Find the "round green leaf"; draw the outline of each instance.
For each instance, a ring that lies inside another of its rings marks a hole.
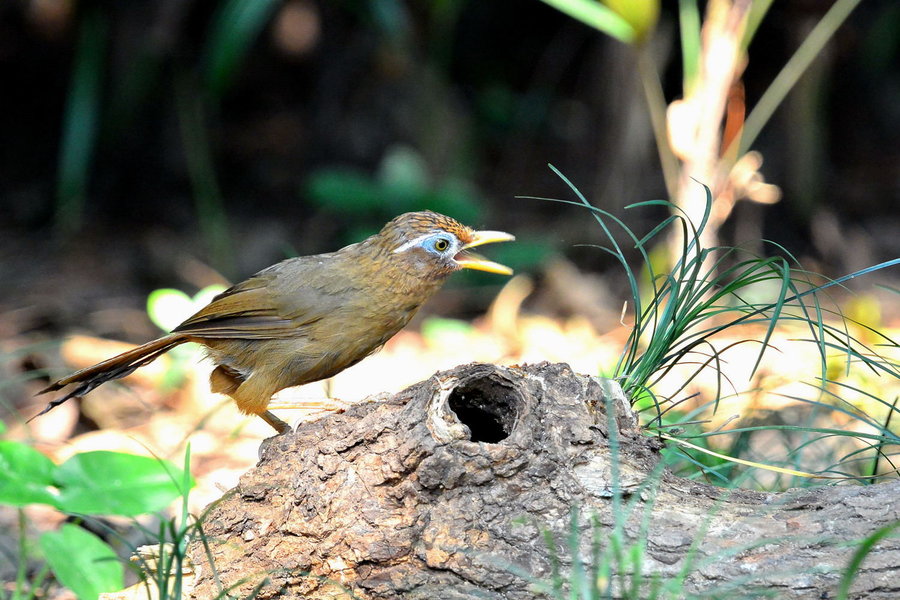
[[[407,196],[415,196],[423,194],[430,186],[427,162],[420,154],[410,147],[402,145],[396,145],[388,149],[382,161],[377,175],[378,179],[382,184]]]
[[[121,590],[124,586],[124,570],[115,553],[109,546],[96,536],[75,525],[65,523],[59,531],[44,533],[40,538],[39,542],[46,559],[58,581],[77,595],[80,600],[96,600],[100,593]]]
[[[169,462],[147,457],[104,451],[96,451],[75,455],[58,467],[55,481],[60,490],[58,506],[62,511],[84,514],[112,514],[132,516],[160,510],[187,490],[180,490],[179,485],[183,480],[183,473]]]
[[[194,305],[190,297],[180,290],[168,288],[154,290],[148,297],[147,304],[147,311],[153,323],[165,331],[171,331],[192,314]]]
[[[225,286],[218,284],[214,284],[205,287],[199,291],[195,295],[192,300],[192,310],[195,312],[208,304],[218,295],[226,290]],[[187,318],[192,315],[188,315],[184,318]]]
[[[339,213],[358,214],[362,211],[376,211],[384,204],[384,195],[379,184],[373,181],[371,177],[358,171],[346,169],[330,169],[315,172],[307,179],[305,192],[308,198],[317,205]]]
[[[11,441],[0,441],[0,503],[16,506],[38,503],[56,505],[58,500],[50,487],[53,483],[53,473],[56,467],[51,460],[33,448],[23,443]]]
[[[465,348],[471,344],[472,335],[475,330],[471,324],[465,321],[434,317],[429,317],[422,322],[421,329],[422,335],[429,345],[442,348]]]

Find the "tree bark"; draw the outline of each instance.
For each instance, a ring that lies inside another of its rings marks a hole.
[[[194,598],[213,598],[223,586],[246,593],[267,577],[259,598],[462,599],[479,598],[518,600],[540,597],[534,584],[550,578],[556,556],[565,574],[577,560],[589,560],[595,522],[601,546],[606,546],[618,520],[627,542],[644,543],[642,570],[646,587],[652,575],[671,582],[688,563],[685,592],[754,598],[762,590],[777,598],[833,598],[841,575],[861,539],[900,518],[899,482],[866,487],[847,485],[769,493],[723,489],[676,477],[658,468],[660,443],[640,433],[635,417],[617,385],[606,380],[575,374],[563,363],[506,368],[475,363],[442,372],[395,395],[385,395],[266,441],[259,464],[243,476],[239,486],[211,508],[203,524],[214,569],[202,544],[194,544],[192,554],[198,574]],[[888,537],[876,545],[861,566],[852,588],[851,598],[900,598],[900,540]],[[573,514],[577,524],[577,553],[569,548]]]

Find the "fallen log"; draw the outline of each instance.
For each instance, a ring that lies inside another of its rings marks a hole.
[[[624,543],[641,544],[642,563],[612,563],[614,597],[633,581],[643,596],[652,584],[682,586],[683,592],[735,597],[834,598],[842,573],[861,539],[900,519],[900,481],[871,486],[843,485],[769,493],[720,488],[673,476],[658,467],[660,442],[641,433],[636,418],[617,385],[605,380],[573,373],[566,364],[543,364],[508,368],[475,363],[442,372],[395,395],[384,395],[266,441],[259,464],[243,476],[239,485],[209,510],[204,522],[207,545],[195,543],[191,552],[198,576],[193,598],[213,598],[223,587],[246,593],[266,579],[258,598],[465,599],[522,600],[536,598],[557,567],[564,574],[591,558],[595,538],[602,551],[619,532]],[[900,540],[888,536],[875,545],[857,572],[851,598],[900,598]]]

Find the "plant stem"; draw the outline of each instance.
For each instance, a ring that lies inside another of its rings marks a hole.
[[[637,62],[639,77],[644,91],[668,195],[670,199],[674,199],[677,188],[679,169],[678,162],[668,143],[666,115],[667,104],[658,75],[656,71],[649,43],[645,43],[637,46]]]
[[[204,100],[188,77],[184,74],[176,81],[176,101],[183,145],[194,196],[201,233],[215,267],[228,276],[232,275],[234,263],[229,240],[228,225],[221,192],[216,175],[205,119]]]
[[[27,526],[24,510],[18,507],[18,528],[19,532],[18,549],[18,559],[16,582],[16,586],[11,600],[25,599],[24,590],[25,581],[27,570],[26,526]]]
[[[736,137],[732,145],[739,143],[738,157],[744,155],[752,146],[762,129],[770,119],[777,108],[840,26],[862,0],[837,0],[810,33],[763,94],[745,121],[741,134]],[[726,154],[730,154],[734,150],[732,146]]]

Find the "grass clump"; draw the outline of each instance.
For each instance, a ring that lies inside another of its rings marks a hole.
[[[600,227],[609,244],[593,246],[613,256],[625,272],[629,291],[628,312],[634,315],[630,333],[613,375],[635,408],[642,413],[645,430],[669,441],[669,452],[677,452],[684,460],[674,468],[684,475],[704,476],[726,486],[744,467],[763,468],[780,476],[795,478],[855,478],[866,483],[881,474],[878,467],[887,465],[891,474],[897,472],[889,450],[900,443],[900,437],[890,428],[899,398],[885,398],[839,378],[851,372],[864,371],[886,383],[900,381],[900,366],[894,356],[900,344],[876,329],[846,315],[827,294],[833,288],[844,288],[846,281],[900,264],[898,258],[832,280],[805,270],[787,248],[767,241],[775,256],[756,256],[738,247],[703,247],[700,241],[712,207],[712,194],[705,185],[706,209],[701,223],[695,225],[671,202],[657,200],[631,204],[626,210],[664,206],[672,213],[643,237],[635,233],[618,217],[592,205],[564,175],[551,166],[575,194],[578,200],[546,199],[587,208]],[[708,415],[714,415],[723,399],[745,395],[727,375],[728,352],[740,346],[753,346],[749,376],[754,377],[767,354],[779,351],[774,342],[777,330],[790,330],[795,341],[813,347],[818,358],[817,372],[796,374],[812,391],[811,398],[791,395],[785,399],[810,408],[815,417],[810,424],[764,424],[704,430]],[[753,436],[763,432],[792,444],[781,465],[765,464],[739,456],[750,449]],[[656,271],[651,251],[673,227],[681,234],[682,252],[670,270]],[[821,442],[852,441],[852,445],[834,444],[830,462],[812,473],[801,470],[804,454]],[[715,393],[712,398],[699,398],[689,390],[696,379],[713,373]],[[844,397],[867,398],[869,406],[879,406],[884,416],[877,420]],[[821,417],[830,412],[852,422],[842,427],[820,426]],[[713,450],[710,440],[729,435],[733,443],[725,452]],[[679,383],[661,392],[661,382],[677,374]],[[761,337],[739,337],[747,325]],[[643,266],[638,270],[629,265],[635,254]],[[778,481],[759,482],[761,487],[777,487]]]

